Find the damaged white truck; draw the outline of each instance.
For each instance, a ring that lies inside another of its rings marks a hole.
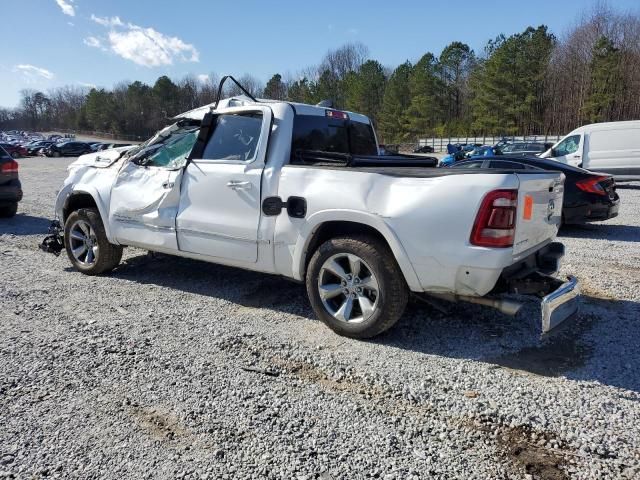
[[[401,156],[378,156],[376,135],[367,116],[326,107],[258,99],[246,95],[222,100],[176,117],[176,122],[139,146],[85,155],[69,166],[69,175],[57,197],[56,212],[68,257],[76,269],[90,276],[110,271],[119,264],[125,246],[269,273],[305,282],[311,304],[317,316],[338,334],[359,338],[370,338],[390,328],[402,315],[410,294],[484,304],[515,315],[525,294],[541,303],[542,332],[546,332],[577,311],[578,284],[574,276],[560,281],[553,276],[565,249],[553,240],[560,224],[563,190],[563,174],[540,171],[438,169],[429,167],[430,160]],[[502,296],[509,293],[521,294],[516,301]]]

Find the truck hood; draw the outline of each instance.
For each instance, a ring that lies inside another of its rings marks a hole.
[[[121,147],[83,155],[79,157],[76,161],[71,163],[68,168],[70,170],[89,166],[97,168],[106,168],[110,166],[120,159],[123,153],[133,147],[129,146]]]

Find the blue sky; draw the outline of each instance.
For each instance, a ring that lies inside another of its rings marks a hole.
[[[3,48],[0,57],[0,106],[16,106],[21,88],[44,90],[61,85],[93,85],[109,87],[122,80],[141,80],[152,84],[163,73],[177,79],[188,73],[203,75],[210,73],[241,75],[248,72],[265,82],[273,73],[292,74],[318,62],[327,50],[351,41],[360,41],[369,47],[371,57],[392,68],[406,60],[414,61],[427,51],[437,54],[451,41],[460,40],[480,52],[487,40],[501,33],[509,34],[521,31],[529,25],[547,24],[555,34],[561,34],[577,22],[581,14],[594,6],[594,0],[493,0],[482,2],[475,0],[399,0],[380,2],[350,0],[313,2],[321,11],[311,14],[308,2],[289,0],[254,1],[192,0],[174,1],[156,0],[15,0],[2,2]],[[610,0],[608,5],[622,11],[640,11],[637,0]]]

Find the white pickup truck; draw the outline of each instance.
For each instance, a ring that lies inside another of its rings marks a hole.
[[[577,311],[578,284],[573,276],[561,281],[549,275],[556,273],[564,248],[553,241],[559,227],[564,180],[560,173],[537,171],[466,170],[429,168],[422,160],[403,156],[377,156],[377,138],[368,117],[325,107],[239,96],[176,116],[176,122],[140,146],[85,155],[69,166],[69,174],[56,200],[56,215],[62,227],[67,256],[78,271],[91,275],[110,271],[120,263],[124,245],[278,275],[305,282],[310,302],[317,316],[339,334],[359,338],[372,337],[390,328],[402,315],[410,293],[484,304],[514,315],[522,303],[502,296],[509,293],[535,296],[542,305],[542,332],[546,332]]]

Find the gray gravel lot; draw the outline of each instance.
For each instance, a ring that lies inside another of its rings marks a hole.
[[[569,253],[563,270],[576,274],[584,284],[583,308],[579,317],[543,343],[538,340],[535,325],[538,313],[533,307],[514,319],[478,306],[455,305],[447,316],[425,305],[413,304],[395,329],[368,343],[338,337],[313,317],[302,286],[279,278],[128,249],[123,264],[109,276],[87,277],[72,270],[66,256],[55,257],[37,250],[51,217],[53,201],[71,159],[32,158],[19,161],[25,194],[17,218],[0,222],[0,478],[284,478],[288,479],[427,478],[487,479],[492,478],[581,479],[640,478],[640,183],[619,190],[623,202],[619,218],[561,232]]]

